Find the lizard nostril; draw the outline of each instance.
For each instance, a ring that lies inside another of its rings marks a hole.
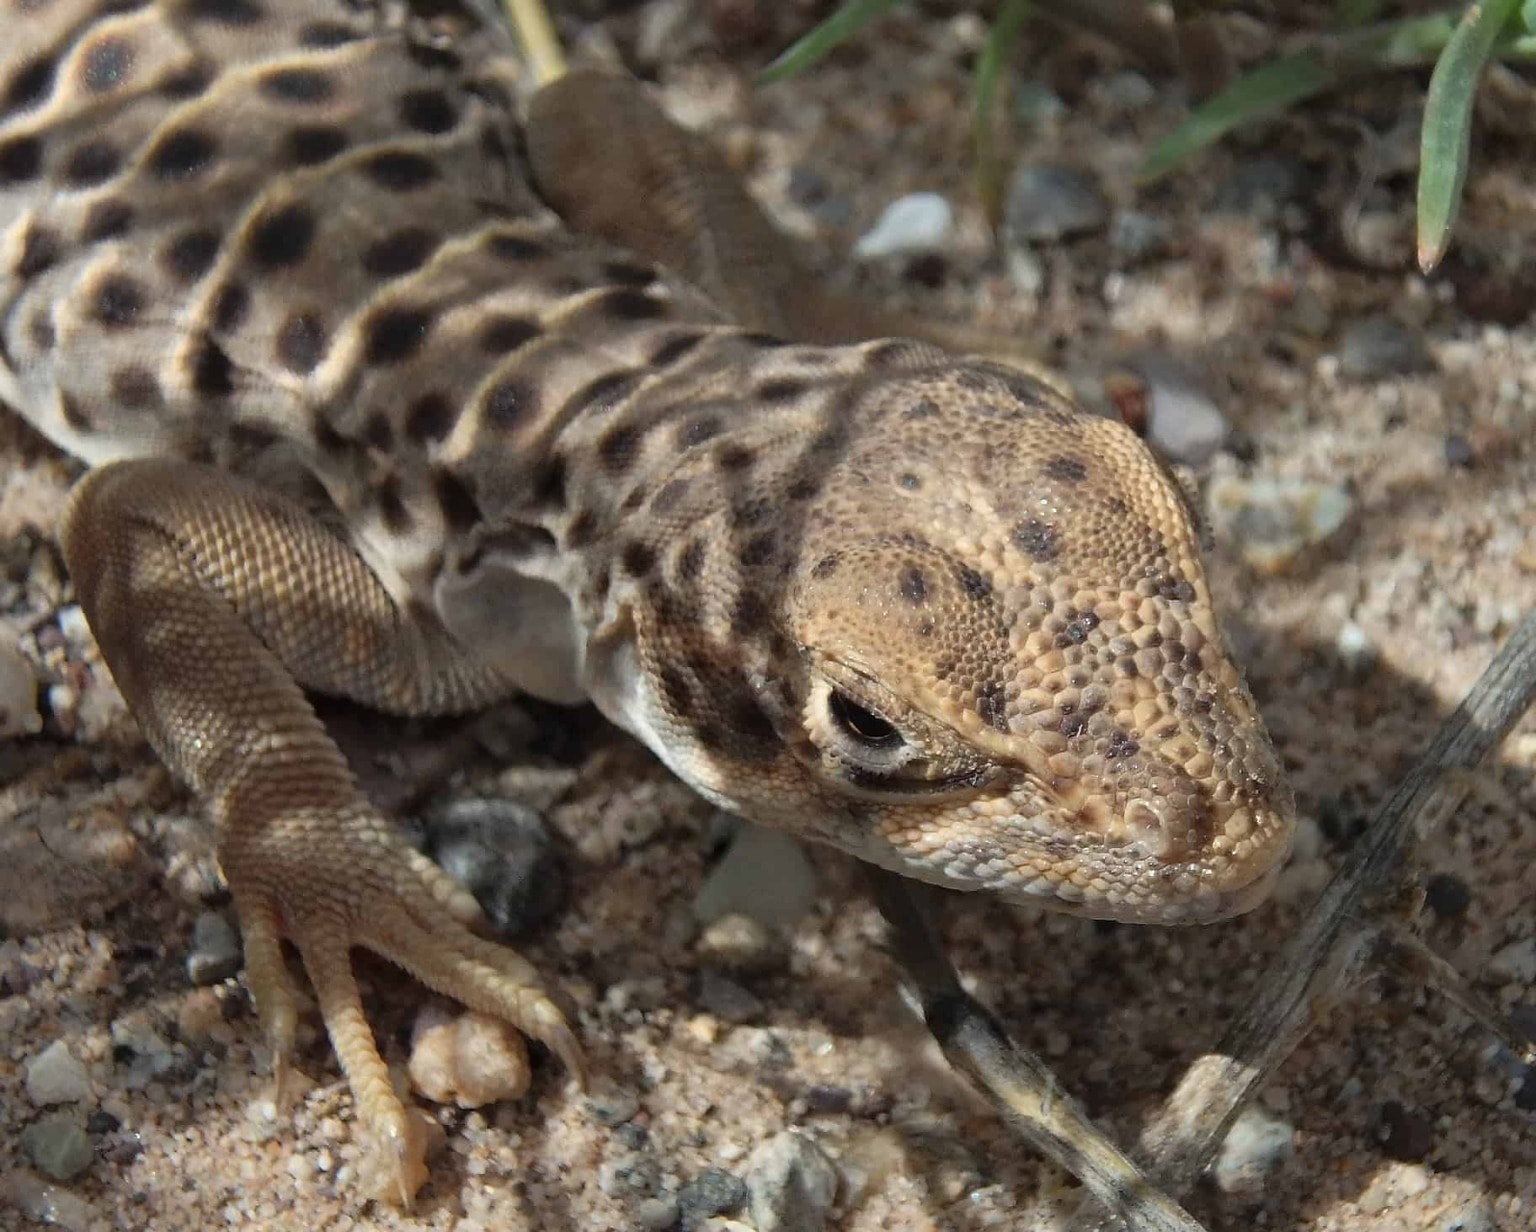
[[[1124,813],[1125,824],[1129,837],[1148,854],[1159,860],[1168,860],[1176,857],[1178,847],[1161,805],[1140,799],[1130,802]]]

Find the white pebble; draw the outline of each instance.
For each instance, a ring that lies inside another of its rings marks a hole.
[[[902,197],[888,205],[872,228],[857,241],[853,249],[854,256],[862,261],[891,256],[931,252],[944,248],[954,229],[953,210],[945,198],[936,192],[919,192]]]

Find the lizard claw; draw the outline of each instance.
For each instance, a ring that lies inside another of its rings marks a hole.
[[[221,854],[244,932],[248,982],[273,1056],[280,1108],[287,1084],[296,1033],[299,997],[282,957],[282,940],[296,945],[318,998],[322,1018],[352,1091],[360,1132],[372,1143],[370,1187],[377,1195],[408,1208],[427,1176],[428,1124],[419,1112],[408,1109],[397,1094],[367,1018],[353,970],[352,949],[371,949],[439,992],[546,1045],[585,1087],[585,1069],[580,1047],[563,1014],[541,986],[534,967],[513,951],[472,933],[464,923],[466,894],[450,892],[450,878],[399,842],[377,817],[333,816],[293,819]],[[308,841],[295,842],[295,830]]]

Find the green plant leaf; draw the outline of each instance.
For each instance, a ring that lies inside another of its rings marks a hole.
[[[1466,12],[1436,64],[1427,93],[1422,131],[1417,210],[1417,259],[1424,273],[1434,270],[1445,253],[1461,202],[1469,155],[1471,122],[1478,79],[1521,0],[1476,0]]]
[[[1521,12],[1521,22],[1525,33],[1536,34],[1536,0],[1524,0]]]
[[[994,228],[1001,217],[1002,201],[1002,167],[996,151],[994,105],[1007,57],[1022,30],[1031,6],[1031,0],[1005,0],[991,27],[977,65],[975,80],[973,126],[978,194],[986,217]]]
[[[1153,148],[1141,170],[1143,180],[1157,179],[1237,126],[1264,115],[1274,113],[1321,92],[1336,83],[1337,74],[1316,51],[1305,51],[1273,60],[1238,79],[1224,91],[1195,110],[1188,119]]]
[[[822,58],[838,45],[893,8],[904,0],[848,0],[839,9],[793,44],[761,72],[760,80],[766,83],[787,79],[798,74]]]

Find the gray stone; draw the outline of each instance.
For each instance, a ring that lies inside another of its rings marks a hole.
[[[750,1214],[758,1232],[820,1232],[826,1225],[837,1191],[838,1178],[834,1164],[816,1144],[804,1135],[786,1131],[771,1138],[754,1150],[748,1161],[745,1176]]]
[[[428,854],[472,892],[501,936],[514,937],[526,932],[553,914],[564,902],[568,888],[564,862],[541,813],[517,801],[490,797],[460,799],[428,811],[422,820]]]
[[[1420,372],[1430,367],[1429,357],[1420,336],[1391,317],[1373,316],[1356,322],[1347,327],[1340,342],[1338,355],[1340,373],[1352,379],[1364,381],[1377,380]]]
[[[237,931],[225,915],[218,912],[204,912],[194,923],[192,943],[186,962],[188,979],[196,986],[211,986],[233,976],[240,970],[242,962],[242,947]]]
[[[818,888],[814,870],[799,842],[780,831],[738,822],[734,839],[722,860],[708,876],[694,899],[693,911],[700,922],[707,925],[724,916],[734,914],[746,915],[771,929],[787,929],[808,912],[816,900]]]
[[[700,1006],[707,1012],[726,1022],[737,1024],[749,1022],[759,1017],[765,1008],[761,999],[741,985],[713,971],[706,969],[700,973],[698,998]]]
[[[1068,237],[1102,229],[1109,219],[1109,207],[1096,181],[1089,175],[1070,167],[1046,164],[1019,166],[1008,185],[1004,215],[1006,231],[1017,242],[1052,242]]]
[[[47,1117],[27,1127],[22,1133],[22,1145],[32,1163],[41,1171],[56,1180],[67,1181],[89,1168],[95,1157],[94,1143],[72,1114],[58,1113]]]
[[[1150,441],[1170,460],[1191,467],[1202,467],[1221,447],[1229,435],[1230,428],[1220,409],[1202,387],[1195,373],[1171,357],[1158,352],[1147,352],[1137,357],[1131,364],[1147,384],[1148,400],[1147,434]]]
[[[1498,1232],[1498,1226],[1493,1212],[1480,1201],[1474,1200],[1465,1207],[1442,1218],[1437,1232]]]
[[[683,1184],[678,1193],[681,1226],[685,1232],[692,1232],[714,1216],[731,1214],[739,1210],[747,1199],[747,1188],[743,1180],[730,1172],[719,1168],[708,1168]]]
[[[56,1040],[27,1063],[25,1071],[25,1088],[29,1099],[38,1106],[83,1102],[91,1099],[94,1094],[88,1071],[63,1040]]]

